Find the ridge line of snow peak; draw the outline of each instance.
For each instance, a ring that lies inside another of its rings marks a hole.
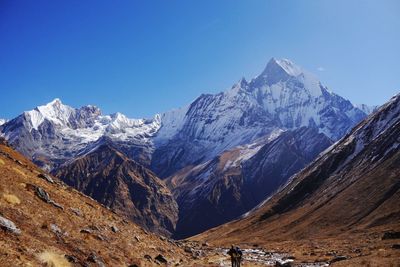
[[[312,126],[335,141],[343,136],[349,129],[367,115],[349,101],[331,92],[319,82],[317,78],[288,60],[271,59],[262,73],[248,82],[243,78],[229,90],[216,94],[203,94],[186,106],[155,115],[152,119],[131,119],[118,112],[110,115],[102,115],[100,109],[89,105],[76,109],[63,104],[59,98],[49,103],[26,112],[0,127],[1,131],[11,143],[19,143],[17,149],[29,156],[39,155],[53,158],[68,159],[81,152],[91,143],[106,135],[124,147],[124,152],[134,159],[144,157],[145,165],[157,165],[160,156],[166,162],[182,160],[183,165],[197,160],[205,161],[226,150],[239,145],[247,144],[278,129],[295,129],[305,126]],[[161,149],[167,154],[154,153]],[[69,149],[69,153],[62,152],[61,149]],[[194,155],[193,159],[185,158]],[[160,168],[166,167],[161,164]]]

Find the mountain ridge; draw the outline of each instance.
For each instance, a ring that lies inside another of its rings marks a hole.
[[[105,115],[95,106],[89,105],[76,109],[63,104],[60,99],[55,99],[47,104],[26,112],[0,126],[0,132],[15,148],[32,159],[41,166],[49,170],[55,168],[63,162],[75,156],[89,144],[104,136],[108,136],[124,147],[125,154],[154,170],[160,177],[165,177],[187,164],[211,159],[227,149],[253,141],[261,136],[277,129],[293,129],[303,126],[314,126],[335,141],[371,110],[363,106],[359,109],[348,101],[332,93],[323,86],[315,76],[287,59],[271,59],[261,74],[249,81],[243,79],[229,90],[216,94],[203,94],[187,106],[156,115],[151,119],[130,119],[120,113]],[[193,150],[198,152],[199,156],[192,160],[185,156],[186,144],[179,144],[179,139],[192,137]],[[175,162],[179,152],[182,163]],[[70,153],[64,153],[67,148]]]

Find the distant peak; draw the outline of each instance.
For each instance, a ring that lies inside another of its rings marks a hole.
[[[117,112],[112,114],[111,113],[111,117],[116,120],[124,120],[128,118],[123,114],[119,112]]]
[[[264,71],[264,74],[267,74],[271,72],[275,72],[279,69],[284,71],[287,75],[293,76],[297,76],[304,72],[303,71],[300,66],[298,66],[288,59],[278,59],[272,58],[268,63]]]
[[[62,103],[60,99],[59,98],[55,98],[55,99],[48,103],[46,106],[49,106],[52,105],[50,106],[55,105],[61,105]]]

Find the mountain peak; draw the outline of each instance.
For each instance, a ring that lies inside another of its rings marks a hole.
[[[56,110],[61,110],[63,111],[68,109],[72,109],[72,108],[68,106],[63,104],[59,98],[55,98],[55,99],[48,103],[47,104],[36,107],[35,109],[40,112],[44,115],[48,114],[49,112],[53,112]]]
[[[290,76],[294,76],[295,77],[299,75],[303,72],[302,68],[295,64],[291,61],[287,59],[278,59],[272,58],[268,63],[263,73],[263,75],[270,75],[275,74],[278,72],[282,72],[282,71],[286,74]]]
[[[58,105],[62,104],[61,100],[58,98],[53,99],[51,102],[50,102],[46,105]]]
[[[268,85],[276,84],[277,83],[286,81],[294,77],[298,77],[302,75],[302,73],[304,77],[304,72],[302,68],[298,66],[291,61],[287,59],[278,59],[272,58],[267,64],[264,71],[255,79],[262,83],[266,83]]]

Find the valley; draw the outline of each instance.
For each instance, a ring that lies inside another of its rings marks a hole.
[[[380,108],[357,106],[330,91],[312,74],[288,60],[271,59],[262,73],[251,81],[241,80],[227,91],[213,95],[202,95],[185,107],[156,115],[151,119],[130,119],[120,113],[105,115],[96,106],[87,106],[76,109],[64,104],[58,99],[7,121],[1,121],[0,130],[2,140],[0,165],[2,173],[0,216],[2,228],[3,250],[0,259],[1,264],[49,264],[58,260],[68,266],[230,266],[230,260],[227,251],[232,244],[243,249],[243,266],[397,266],[399,255],[400,212],[399,207],[400,95],[395,96]]]

